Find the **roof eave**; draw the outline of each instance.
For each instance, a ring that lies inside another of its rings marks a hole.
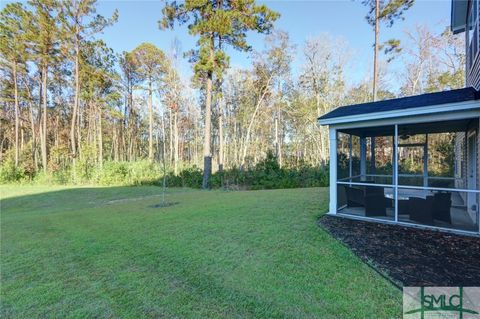
[[[392,123],[395,118],[399,118],[413,116],[450,112],[458,112],[478,109],[480,112],[480,101],[476,100],[445,104],[433,105],[415,108],[407,109],[386,111],[374,113],[368,113],[321,119],[322,118],[317,119],[319,125],[333,125],[358,122],[373,121],[383,119],[392,119]],[[441,109],[438,109],[440,105]]]

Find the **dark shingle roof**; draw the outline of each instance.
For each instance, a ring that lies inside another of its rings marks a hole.
[[[425,94],[381,101],[358,104],[339,107],[324,115],[318,118],[321,120],[341,117],[364,114],[406,109],[451,103],[462,102],[472,100],[480,99],[480,92],[471,87],[459,89]]]

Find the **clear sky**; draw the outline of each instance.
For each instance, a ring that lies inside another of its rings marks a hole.
[[[312,1],[278,0],[276,1],[262,1],[272,9],[278,11],[281,15],[280,19],[275,23],[276,28],[289,32],[292,41],[299,49],[307,38],[326,32],[334,36],[343,38],[353,50],[354,56],[354,64],[348,77],[351,82],[360,80],[372,66],[372,45],[374,37],[373,31],[364,18],[367,12],[367,8],[361,4],[360,0],[355,1],[349,0],[318,0]],[[196,39],[189,35],[185,27],[177,28],[173,31],[159,31],[157,21],[161,18],[162,1],[101,1],[98,8],[100,13],[106,15],[111,14],[116,7],[119,11],[119,20],[117,24],[104,32],[103,39],[116,51],[131,50],[141,42],[152,42],[163,50],[168,51],[174,38],[180,40],[183,52],[195,46]],[[381,40],[396,38],[402,39],[405,28],[419,24],[428,24],[435,32],[441,32],[449,25],[451,1],[447,0],[417,0],[415,4],[405,15],[405,20],[396,22],[392,28],[381,26]],[[247,53],[230,50],[231,66],[248,67],[251,62]],[[249,34],[249,43],[256,49],[263,49],[264,35]],[[190,66],[185,59],[181,64],[181,69],[184,76],[191,75]],[[301,64],[300,56],[293,64],[294,73]]]
[[[374,37],[373,31],[364,18],[367,12],[367,8],[361,4],[361,0],[318,0],[312,1],[278,0],[276,1],[262,1],[272,9],[277,11],[282,15],[276,23],[276,28],[289,32],[292,41],[299,49],[306,38],[326,32],[333,36],[343,38],[353,50],[354,63],[347,77],[350,82],[359,81],[372,66],[372,45]],[[117,52],[133,50],[141,42],[151,42],[167,52],[174,38],[180,40],[183,52],[195,46],[196,39],[189,35],[185,27],[177,28],[173,31],[161,31],[158,27],[163,2],[159,0],[139,1],[112,1],[100,0],[98,6],[98,12],[106,16],[110,15],[115,9],[119,9],[119,21],[113,26],[108,28],[101,37]],[[413,7],[405,15],[405,20],[396,22],[392,28],[381,26],[380,36],[383,41],[392,38],[404,39],[403,30],[416,24],[427,24],[433,31],[440,32],[449,25],[451,0],[417,0]],[[251,64],[248,53],[229,51],[232,66],[247,67]],[[262,50],[264,35],[251,34],[248,41],[254,48]],[[191,67],[187,61],[183,60],[180,65],[183,75],[188,77],[191,73]],[[298,71],[302,59],[298,57],[293,66],[294,72]],[[401,62],[397,61],[393,68],[398,67]]]

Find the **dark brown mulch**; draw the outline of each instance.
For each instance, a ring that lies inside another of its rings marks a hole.
[[[325,215],[319,219],[320,226],[325,229],[334,237],[342,242],[365,262],[376,269],[380,273],[385,275],[398,286],[480,286],[480,238],[453,234],[437,231],[355,220]]]

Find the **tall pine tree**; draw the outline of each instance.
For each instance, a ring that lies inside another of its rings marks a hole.
[[[75,137],[75,129],[77,122],[77,115],[79,111],[81,83],[80,71],[81,65],[81,50],[86,41],[94,35],[102,31],[108,26],[116,22],[118,18],[118,11],[114,12],[111,18],[107,19],[101,15],[96,13],[96,0],[63,0],[60,4],[60,13],[59,17],[61,22],[61,29],[64,36],[69,58],[74,62],[74,101],[72,109],[72,113],[70,129],[70,141],[74,168],[76,163],[77,151],[77,143],[80,148],[81,136]]]
[[[194,64],[195,79],[199,81],[205,91],[204,163],[202,188],[208,188],[212,169],[211,130],[212,97],[214,76],[219,80],[228,64],[228,57],[224,50],[224,45],[229,45],[240,51],[247,51],[251,49],[247,42],[247,31],[255,31],[261,33],[268,33],[272,28],[274,22],[280,15],[263,5],[257,5],[254,0],[187,0],[180,4],[175,1],[167,2],[163,10],[163,16],[159,23],[161,28],[173,28],[175,23],[183,24],[188,23],[189,33],[198,37],[197,48],[191,52],[191,60]]]
[[[378,52],[380,48],[384,48],[386,53],[400,50],[399,49],[399,40],[391,39],[387,41],[382,45],[379,44],[379,26],[381,22],[385,22],[390,28],[396,20],[403,19],[403,14],[414,4],[415,0],[362,0],[363,4],[368,7],[369,11],[365,18],[370,25],[374,27],[375,40],[374,43],[374,55],[373,86],[372,93],[374,102],[377,98],[378,72]]]
[[[28,36],[32,49],[33,58],[40,74],[41,82],[39,93],[42,103],[42,113],[41,117],[42,123],[40,127],[40,137],[42,164],[44,172],[47,172],[48,166],[47,151],[48,153],[48,130],[47,126],[48,112],[48,89],[49,69],[51,65],[59,60],[59,51],[60,35],[57,22],[58,14],[58,3],[53,0],[31,0],[29,3],[33,9],[32,20],[30,21],[29,36]]]
[[[15,126],[15,166],[19,166],[19,125],[20,119],[19,96],[18,79],[19,69],[25,69],[27,58],[27,27],[31,18],[29,12],[25,9],[21,3],[11,3],[6,5],[4,9],[0,13],[0,52],[6,61],[1,61],[8,65],[7,68],[10,69],[13,83],[14,106]]]
[[[149,125],[149,144],[148,159],[152,162],[154,158],[153,145],[153,100],[152,102],[154,88],[153,87],[154,83],[158,80],[165,71],[166,58],[164,52],[151,43],[142,43],[131,52],[134,58],[137,66],[137,73],[142,81],[146,82],[145,90],[148,92],[148,103]]]

